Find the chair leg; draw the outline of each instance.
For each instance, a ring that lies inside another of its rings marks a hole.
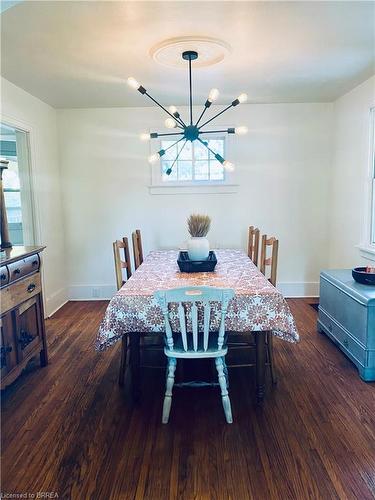
[[[223,369],[226,381],[226,386],[229,391],[229,383],[228,368],[226,364],[225,358],[223,358]]]
[[[168,360],[167,373],[166,388],[164,401],[163,408],[162,423],[167,424],[168,422],[171,408],[172,396],[172,391],[174,383],[175,377],[175,373],[177,362],[176,358],[169,357]]]
[[[121,358],[120,363],[119,376],[118,383],[120,387],[123,387],[124,385],[126,366],[127,357],[128,339],[128,335],[124,335],[121,340],[122,340],[121,351]]]
[[[233,421],[232,416],[231,405],[228,393],[227,386],[226,378],[224,372],[225,357],[219,357],[215,359],[215,363],[218,375],[219,384],[220,384],[222,398],[222,402],[227,423],[232,423]]]
[[[273,347],[273,336],[272,332],[268,332],[267,335],[267,351],[268,359],[270,366],[271,379],[273,384],[277,384],[277,378],[275,370],[274,356]]]

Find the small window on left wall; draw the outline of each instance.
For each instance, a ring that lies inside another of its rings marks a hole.
[[[3,171],[3,188],[9,228],[10,238],[11,243],[15,246],[20,245],[31,245],[35,244],[35,233],[30,170],[29,139],[27,132],[12,127],[2,123],[0,125],[0,157],[9,160],[8,168]]]

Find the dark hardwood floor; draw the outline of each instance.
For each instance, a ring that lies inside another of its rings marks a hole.
[[[275,355],[279,381],[275,388],[268,386],[264,408],[255,407],[254,368],[230,369],[230,391],[234,421],[233,425],[226,425],[218,388],[175,389],[169,425],[161,425],[161,416],[164,381],[164,371],[146,371],[142,381],[143,396],[140,404],[134,405],[131,400],[129,382],[122,391],[117,384],[120,343],[104,353],[95,353],[93,346],[97,329],[106,307],[106,302],[69,302],[47,322],[50,365],[42,370],[35,364],[4,392],[2,403],[2,493],[19,493],[56,492],[60,498],[85,499],[153,499],[224,499],[242,500],[291,499],[375,499],[375,384],[361,382],[354,366],[327,338],[316,331],[316,311],[303,298],[289,301],[301,334],[301,342],[297,345],[275,340]]]

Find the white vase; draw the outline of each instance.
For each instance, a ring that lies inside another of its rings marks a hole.
[[[209,255],[209,240],[205,237],[191,237],[188,241],[188,253],[190,260],[194,261],[203,260],[207,259]]]

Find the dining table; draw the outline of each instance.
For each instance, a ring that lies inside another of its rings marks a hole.
[[[130,368],[132,376],[133,397],[139,396],[140,364],[140,339],[142,333],[164,333],[164,319],[162,313],[153,296],[155,291],[188,286],[210,286],[234,289],[235,297],[229,302],[225,323],[226,331],[238,334],[253,332],[255,337],[256,361],[256,396],[259,403],[263,401],[265,392],[266,350],[266,338],[268,332],[285,341],[294,343],[299,341],[299,336],[295,322],[287,302],[280,291],[271,284],[250,259],[244,251],[235,249],[219,249],[214,251],[218,260],[214,272],[181,273],[177,263],[179,250],[159,250],[150,252],[143,262],[110,301],[96,337],[95,348],[99,351],[104,351],[121,339],[125,335],[129,335],[130,353]],[[214,308],[210,318],[210,331],[217,330],[220,318],[220,311]],[[174,331],[179,331],[178,314],[171,316],[171,326]]]

